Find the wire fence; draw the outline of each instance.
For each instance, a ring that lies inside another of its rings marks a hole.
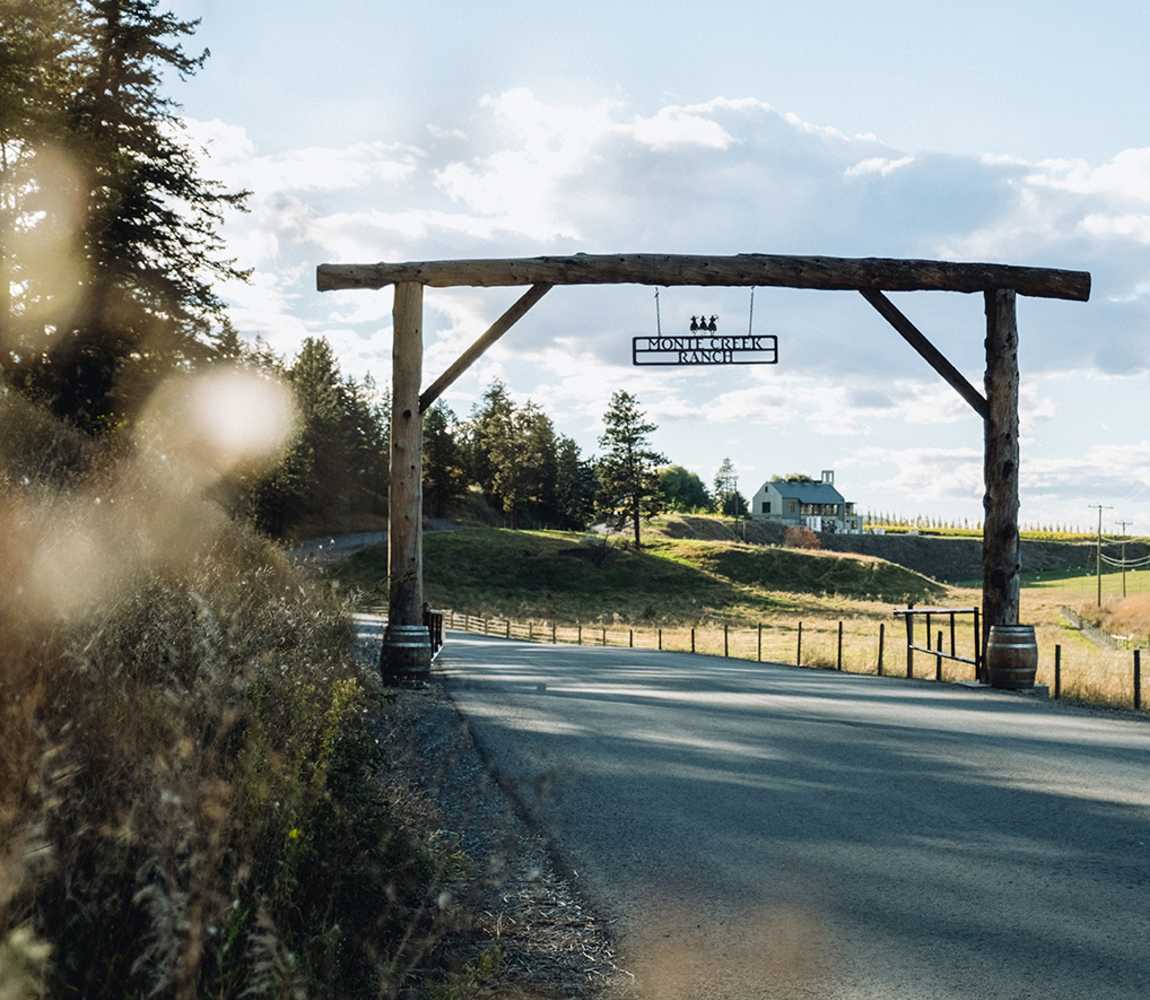
[[[953,654],[973,660],[977,658],[977,641],[971,629],[963,629],[956,635],[940,630],[926,639],[930,652],[924,651],[918,636],[914,653],[909,656],[903,631],[873,618],[812,619],[764,622],[752,627],[728,625],[664,626],[613,624],[574,624],[473,615],[445,608],[443,614],[447,628],[476,634],[548,644],[567,644],[687,653],[746,661],[952,683],[974,680],[974,666],[948,658]],[[1040,656],[1037,683],[1047,687],[1051,698],[1142,710],[1141,650],[1102,650],[1080,635],[1065,636],[1066,629],[1038,628]]]

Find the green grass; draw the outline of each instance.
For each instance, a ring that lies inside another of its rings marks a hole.
[[[1093,572],[1073,574],[1050,573],[1046,574],[1023,574],[1023,586],[1050,591],[1064,591],[1068,598],[1075,595],[1092,595],[1096,593],[1096,577]],[[1128,594],[1145,593],[1150,591],[1150,570],[1126,572],[1126,588]],[[1104,571],[1102,575],[1102,590],[1103,598],[1122,596],[1122,579],[1120,571]]]
[[[597,562],[595,545],[586,544],[579,533],[493,529],[427,533],[424,540],[426,598],[431,604],[483,614],[572,621],[691,622],[718,618],[751,621],[771,612],[797,611],[828,599],[920,600],[942,594],[943,586],[907,569],[878,559],[714,541],[655,539],[640,552],[611,546]],[[381,546],[358,552],[334,571],[343,585],[363,591],[369,603],[385,602],[386,550]]]

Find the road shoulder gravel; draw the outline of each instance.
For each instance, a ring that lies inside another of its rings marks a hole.
[[[429,799],[439,826],[436,835],[462,860],[451,886],[452,903],[470,917],[447,945],[473,971],[468,996],[589,1000],[627,995],[628,976],[617,967],[615,947],[607,926],[581,898],[573,879],[556,864],[545,838],[531,828],[479,753],[466,720],[461,716],[440,678],[380,691],[379,735],[393,763],[393,775]],[[379,645],[374,628],[359,620],[358,654],[368,663]]]

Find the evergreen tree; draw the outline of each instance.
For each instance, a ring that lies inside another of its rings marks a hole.
[[[498,379],[491,382],[474,408],[465,435],[465,449],[466,469],[469,480],[477,484],[491,503],[501,503],[495,488],[495,468],[492,458],[492,449],[506,448],[505,439],[511,434],[514,405],[503,383]]]
[[[386,513],[389,475],[389,437],[388,422],[380,420],[379,402],[373,384],[360,384],[346,377],[340,385],[340,422],[338,430],[338,447],[342,454],[344,469],[350,478],[344,503],[349,512]]]
[[[435,517],[445,517],[452,503],[466,492],[465,474],[462,465],[462,453],[458,439],[458,422],[453,412],[440,400],[425,413],[423,424],[423,456],[424,502],[425,510]]]
[[[8,348],[21,362],[10,366],[8,376],[24,390],[49,402],[55,411],[92,431],[116,424],[155,381],[170,371],[208,358],[225,309],[215,290],[216,282],[246,277],[225,255],[219,229],[225,210],[242,207],[247,196],[201,177],[199,158],[187,141],[176,103],[161,92],[164,75],[186,78],[201,68],[207,54],[189,55],[182,46],[198,25],[157,10],[159,0],[89,0],[74,3],[76,34],[64,61],[68,71],[58,145],[69,167],[53,176],[45,211],[37,225],[47,231],[70,224],[77,241],[75,260],[83,266],[68,288],[50,288],[47,275],[31,275],[26,294],[40,304],[35,319]]]
[[[736,489],[725,497],[719,512],[730,517],[741,517],[746,515],[749,509],[747,499]]]
[[[555,499],[556,521],[560,527],[570,529],[585,529],[590,523],[594,515],[598,484],[593,460],[584,460],[575,441],[569,437],[561,435],[557,438],[556,451]]]
[[[636,549],[641,548],[641,519],[650,518],[664,509],[664,498],[659,486],[658,467],[667,463],[667,458],[649,447],[649,437],[658,427],[647,420],[635,396],[621,390],[613,394],[604,417],[604,431],[600,439],[600,446],[603,450],[598,467],[600,486],[600,508],[611,526],[620,531],[628,523],[632,527]]]
[[[557,441],[553,420],[536,404],[530,401],[517,413],[516,430],[520,446],[526,458],[528,471],[525,484],[525,500],[532,522],[543,527],[554,527],[559,519],[557,497]]]
[[[537,508],[543,500],[543,476],[547,463],[547,449],[549,444],[552,451],[552,480],[554,437],[549,419],[536,404],[530,402],[518,409],[508,401],[508,408],[503,410],[490,422],[487,453],[492,469],[492,492],[497,498],[511,528],[519,528],[522,515],[530,508]]]
[[[729,516],[740,516],[746,512],[746,500],[737,492],[737,472],[729,457],[724,457],[713,481],[713,491],[715,507],[719,512]]]
[[[336,359],[327,341],[322,338],[308,338],[304,342],[288,373],[301,414],[302,428],[293,456],[296,466],[307,471],[309,488],[298,516],[347,512],[348,481],[345,442],[342,437],[345,398],[344,387]]]
[[[71,87],[71,53],[79,41],[74,0],[0,0],[0,345],[3,369],[22,361],[17,348],[31,339],[18,333],[20,328],[30,327],[35,316],[35,293],[28,287],[31,277],[46,278],[44,264],[71,254],[67,239],[63,245],[51,245],[51,235],[59,232],[51,219],[33,227],[32,221],[46,206],[52,186],[53,148],[60,143],[67,97]],[[19,289],[13,301],[13,284]]]

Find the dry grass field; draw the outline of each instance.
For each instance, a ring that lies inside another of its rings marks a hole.
[[[501,533],[468,539],[468,549],[479,546],[491,586],[440,575],[429,565],[429,594],[436,605],[474,616],[472,625],[495,634],[510,634],[549,642],[554,623],[556,641],[644,647],[794,664],[799,654],[798,630],[802,623],[801,665],[834,670],[839,662],[839,625],[842,629],[842,669],[850,672],[877,673],[880,626],[884,632],[883,664],[886,675],[906,677],[906,626],[891,612],[906,603],[891,592],[868,598],[861,573],[880,579],[895,568],[880,561],[881,571],[851,561],[833,572],[796,572],[797,564],[752,563],[738,575],[746,546],[724,541],[657,541],[631,573],[594,574],[582,567],[578,579],[560,569],[537,594],[520,592],[527,552],[554,542],[554,533]],[[1028,580],[1022,592],[1022,621],[1036,626],[1040,655],[1038,682],[1054,689],[1055,649],[1060,646],[1062,698],[1125,708],[1133,701],[1132,639],[1117,649],[1095,641],[1068,622],[1061,609],[1070,607],[1106,632],[1143,637],[1143,646],[1150,644],[1150,573],[1128,575],[1129,598],[1121,601],[1118,578],[1104,578],[1104,608],[1093,616],[1094,580],[1088,576]],[[913,659],[913,677],[954,681],[973,679],[973,666],[916,652]],[[981,605],[978,588],[934,585],[913,594],[918,603],[966,609]],[[972,616],[956,616],[954,653],[969,660],[975,658]],[[504,591],[500,551],[510,545],[517,551],[516,585]],[[936,648],[941,631],[944,651],[951,651],[949,619],[933,617],[930,644]],[[345,576],[349,582],[379,567],[378,551]],[[442,537],[440,560],[461,546],[463,538]],[[927,646],[926,624],[916,622],[915,645]],[[832,553],[802,553],[803,558],[834,561],[844,558]],[[903,586],[910,577],[891,576],[885,585]],[[838,593],[831,590],[830,580],[838,580]]]

